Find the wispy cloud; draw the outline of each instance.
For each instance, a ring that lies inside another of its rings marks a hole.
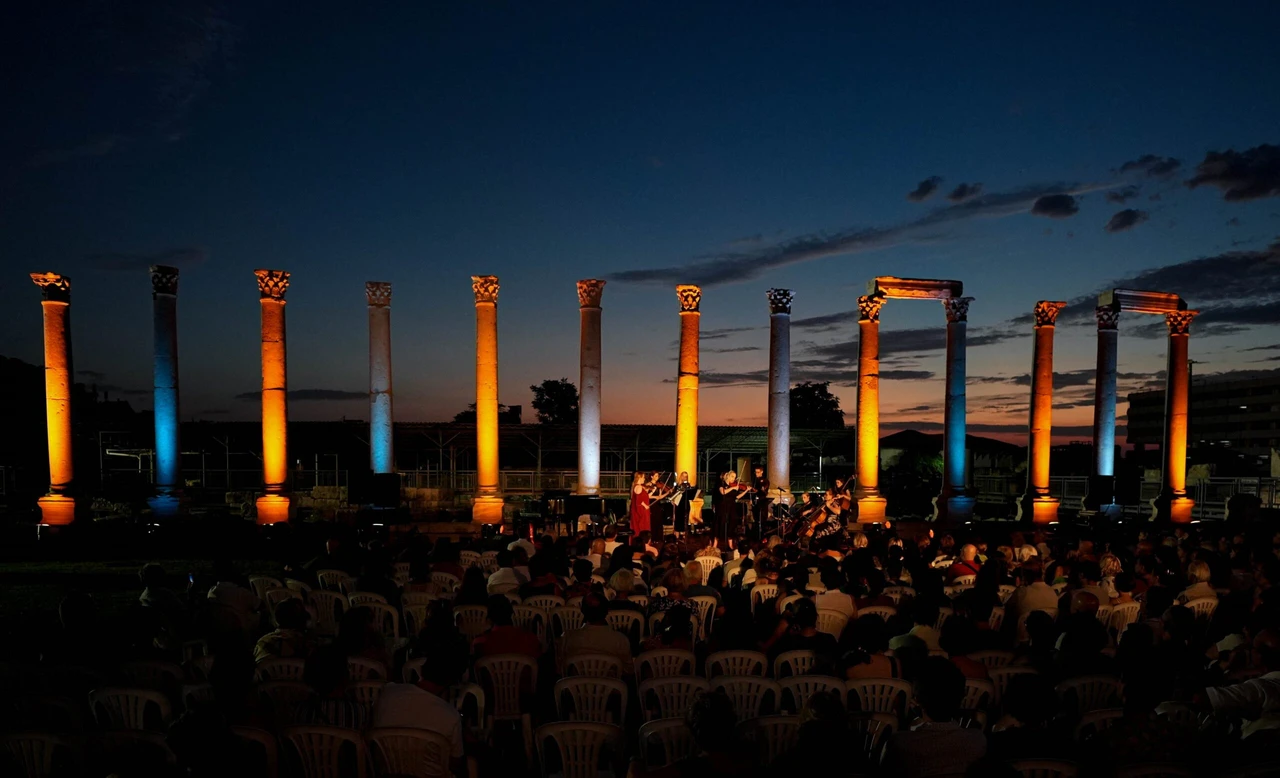
[[[1197,167],[1195,176],[1185,182],[1188,187],[1211,186],[1218,188],[1226,201],[1244,201],[1280,196],[1280,146],[1263,144],[1240,152],[1230,149],[1224,152],[1208,152]]]
[[[939,176],[932,176],[919,183],[917,187],[906,196],[909,201],[916,202],[921,202],[931,197],[937,190],[943,181],[943,178]]]
[[[209,255],[208,249],[201,247],[181,247],[153,253],[131,253],[119,252],[92,254],[86,258],[96,269],[108,271],[133,271],[146,270],[152,265],[167,265],[183,269],[198,265],[206,261]]]
[[[1150,215],[1145,211],[1130,208],[1122,210],[1113,215],[1107,223],[1104,228],[1107,232],[1112,233],[1120,232],[1128,230],[1148,220]]]

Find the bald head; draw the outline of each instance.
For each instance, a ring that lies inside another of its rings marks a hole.
[[[970,562],[976,560],[978,548],[972,544],[965,544],[960,551],[960,560]]]

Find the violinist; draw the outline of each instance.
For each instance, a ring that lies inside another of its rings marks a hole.
[[[752,509],[757,529],[762,533],[765,520],[770,515],[770,506],[772,499],[768,497],[769,483],[762,466],[756,465],[753,469],[753,477],[751,485],[752,491]]]
[[[715,537],[726,545],[729,537],[737,537],[738,502],[746,492],[750,492],[750,487],[739,483],[736,472],[728,471],[722,475],[715,499],[715,525],[712,529]]]

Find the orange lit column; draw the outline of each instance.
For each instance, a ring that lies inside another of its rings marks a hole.
[[[47,429],[50,478],[50,493],[38,500],[44,525],[65,525],[73,522],[75,515],[75,502],[70,494],[74,480],[71,399],[73,384],[70,321],[70,278],[56,273],[31,273],[32,280],[42,291]]]
[[[369,384],[370,406],[370,465],[374,474],[391,474],[395,472],[393,437],[393,407],[390,321],[391,283],[366,281],[366,295],[369,323]]]
[[[770,310],[770,333],[768,419],[767,477],[771,491],[776,490],[777,499],[790,492],[790,467],[791,461],[790,434],[790,322],[793,292],[786,289],[771,289],[766,292]]]
[[[1185,310],[1164,314],[1169,335],[1168,343],[1162,485],[1161,493],[1152,503],[1154,519],[1188,524],[1192,519],[1193,500],[1186,496],[1186,471],[1188,426],[1189,370],[1188,352],[1190,324],[1199,311]]]
[[[595,279],[577,281],[577,290],[580,306],[580,368],[578,481],[577,495],[598,495],[600,490],[601,445],[601,381],[602,375],[601,312],[602,292],[606,281]]]
[[[859,319],[858,388],[856,411],[857,452],[855,497],[857,506],[858,523],[876,523],[885,520],[887,502],[877,489],[880,467],[879,456],[879,315],[886,298],[881,294],[858,297]]]
[[[966,443],[966,347],[967,313],[972,297],[954,297],[941,300],[947,317],[946,355],[946,391],[944,412],[943,459],[943,483],[941,492],[934,501],[935,510],[934,519],[939,521],[962,522],[972,518],[976,499],[968,493],[966,473],[967,458]]]
[[[677,413],[674,469],[677,475],[683,472],[688,473],[692,484],[697,481],[698,437],[700,308],[701,289],[694,285],[678,285],[676,289],[680,304],[680,336],[677,387]]]
[[[261,421],[263,440],[264,495],[256,500],[258,524],[270,524],[287,521],[289,517],[290,500],[286,493],[288,484],[287,422],[287,380],[285,296],[290,280],[290,273],[282,270],[259,269],[254,271],[260,293],[262,379]]]
[[[1052,523],[1058,520],[1059,501],[1051,496],[1049,489],[1050,467],[1050,453],[1052,442],[1053,364],[1054,335],[1057,315],[1067,303],[1058,301],[1040,301],[1035,304],[1034,314],[1035,318],[1028,447],[1027,488],[1018,505],[1018,520],[1042,524]]]
[[[472,276],[476,313],[476,396],[477,480],[473,506],[473,522],[488,524],[500,523],[503,518],[503,500],[499,483],[498,427],[498,358],[496,308],[499,286],[497,276]]]

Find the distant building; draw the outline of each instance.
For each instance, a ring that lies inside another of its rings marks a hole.
[[[1189,409],[1190,422],[1188,444],[1193,449],[1209,447],[1224,448],[1251,457],[1269,458],[1271,450],[1280,446],[1280,372],[1262,377],[1227,380],[1208,378],[1194,380],[1191,387]],[[1137,446],[1161,446],[1163,441],[1165,393],[1161,391],[1130,393],[1127,423],[1127,443]]]

